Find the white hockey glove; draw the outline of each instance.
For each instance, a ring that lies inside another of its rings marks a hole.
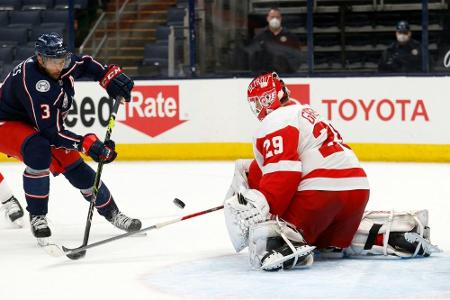
[[[248,246],[249,226],[265,221],[270,218],[270,213],[269,215],[270,208],[264,195],[259,191],[252,189],[243,189],[240,193],[236,194],[230,198],[226,199],[224,203],[224,208],[225,220],[228,232],[236,252],[238,252]]]
[[[403,257],[429,256],[433,253],[440,252],[439,248],[431,244],[430,239],[430,229],[428,226],[428,210],[421,210],[419,211],[398,212],[390,211],[366,211],[362,220],[349,248],[345,248],[345,253],[350,256],[361,255],[389,255]],[[375,240],[377,235],[383,235],[383,245],[375,245]]]
[[[226,194],[225,199],[227,199],[238,193],[241,189],[246,188],[244,189],[249,189],[247,177],[247,174],[249,170],[250,165],[252,161],[251,159],[239,159],[235,161],[235,166],[234,175],[230,186]]]

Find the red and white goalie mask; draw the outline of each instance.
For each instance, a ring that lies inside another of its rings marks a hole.
[[[287,90],[284,86],[284,84],[275,72],[271,72],[259,76],[253,79],[248,88],[247,94],[247,98],[251,108],[254,113],[261,122],[268,114],[281,106],[281,100],[286,96]]]

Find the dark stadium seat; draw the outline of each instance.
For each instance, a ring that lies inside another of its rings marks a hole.
[[[11,70],[12,69],[16,66],[23,62],[23,60],[20,60],[16,59],[12,62],[11,66]]]
[[[156,42],[160,44],[162,43],[163,44],[168,42],[168,38],[170,33],[170,27],[168,26],[157,26],[155,34]]]
[[[24,45],[27,43],[28,37],[28,32],[26,28],[7,28],[1,27],[0,30],[0,46],[3,45]]]
[[[67,23],[68,17],[68,11],[66,10],[47,10],[42,12],[42,23],[63,23],[63,24]]]
[[[353,34],[351,35],[347,35],[345,41],[347,46],[371,46],[373,43],[373,36],[370,34],[359,34],[357,35]]]
[[[83,9],[87,8],[88,2],[88,0],[74,0],[74,8],[77,9]],[[57,9],[67,9],[68,7],[68,0],[55,0],[55,3],[54,8]]]
[[[9,24],[9,16],[7,11],[0,11],[0,26],[5,26]]]
[[[22,46],[16,48],[15,60],[25,60],[25,59],[34,55],[34,47],[30,46]]]
[[[336,27],[337,28],[339,21],[339,17],[335,15],[317,14],[318,15],[314,15],[314,26],[320,28]]]
[[[21,0],[1,0],[0,3],[0,10],[16,10],[20,9],[21,5]]]
[[[349,27],[354,27],[358,28],[372,25],[370,20],[369,15],[365,14],[351,14],[346,18],[345,23],[345,25]]]
[[[302,28],[306,26],[306,17],[301,15],[300,15],[287,14],[283,16],[283,27],[290,29],[293,29]]]
[[[177,0],[176,6],[179,8],[188,8],[189,2],[189,0]]]
[[[45,10],[50,8],[53,7],[53,0],[22,0],[22,10]]]
[[[13,52],[14,48],[9,46],[5,47],[0,47],[0,60],[3,64],[7,63],[11,63],[11,62],[13,59]]]
[[[30,38],[30,42],[34,43],[41,34],[46,33],[54,32],[64,36],[64,27],[62,24],[58,23],[43,23],[39,26],[34,27],[31,31]],[[47,26],[47,25],[51,25],[52,26]]]
[[[314,55],[314,68],[317,69],[324,69],[329,68],[329,61],[327,56],[325,55],[327,54],[319,54],[319,53]]]
[[[356,51],[357,52],[347,52],[346,55],[346,65],[347,69],[359,69],[363,68],[363,66],[365,58],[364,59],[364,54],[365,53]]]
[[[337,34],[320,35],[316,34],[318,35],[314,35],[314,45],[316,46],[327,47],[331,47],[340,45],[340,36]]]
[[[149,65],[158,66],[162,68],[168,66],[168,45],[156,44],[150,43],[152,44],[146,44],[144,48],[144,56],[143,65]]]
[[[186,13],[186,9],[182,8],[171,8],[168,10],[167,19],[167,25],[172,26],[184,26],[184,18]]]
[[[12,69],[12,65],[8,64],[5,64],[0,67],[0,82],[4,82],[3,81],[11,70]]]
[[[10,14],[10,22],[9,27],[21,27],[30,29],[34,26],[40,24],[41,20],[41,18],[40,11],[11,11]]]

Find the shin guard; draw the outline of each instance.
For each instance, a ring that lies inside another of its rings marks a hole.
[[[23,185],[25,193],[25,197],[27,202],[27,209],[31,215],[46,215],[48,211],[48,204],[50,183],[49,174],[49,169],[41,170],[35,170],[27,167],[23,175]]]
[[[90,202],[93,192],[93,186],[96,174],[94,170],[82,160],[80,163],[64,173],[63,174],[69,181],[74,187],[78,188],[85,199]],[[112,212],[118,210],[117,206],[109,190],[106,185],[101,181],[100,184],[96,199],[95,206],[99,214],[107,218],[112,218]]]

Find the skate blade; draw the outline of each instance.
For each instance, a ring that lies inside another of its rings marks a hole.
[[[24,226],[23,217],[17,219],[12,222],[11,222],[15,227],[19,228],[23,228]]]
[[[131,237],[146,237],[147,235],[147,233],[145,232],[140,232],[142,233],[137,233],[130,236]]]
[[[65,255],[65,253],[61,247],[60,246],[53,243],[48,243],[47,245],[43,246],[44,251],[49,255],[53,257],[60,257]]]
[[[315,248],[315,246],[302,246],[301,248],[300,246],[296,252],[286,256],[283,256],[282,258],[265,263],[260,267],[263,270],[271,270],[275,268],[275,267],[296,256],[301,257],[305,256],[311,253]],[[312,262],[308,265],[306,266],[308,266],[312,264]]]

